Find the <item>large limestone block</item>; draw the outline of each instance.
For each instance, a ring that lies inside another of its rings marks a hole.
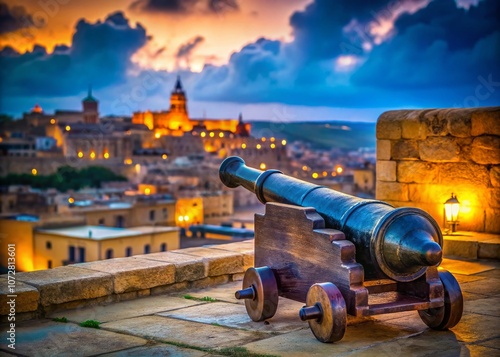
[[[447,115],[450,109],[437,109],[435,110],[431,110],[425,113],[423,117],[427,127],[427,136],[445,136],[449,134],[448,127],[448,122]]]
[[[396,141],[392,144],[391,156],[393,160],[419,160],[419,148],[417,140],[400,140]]]
[[[376,198],[380,200],[397,201],[408,201],[408,185],[404,183],[393,182],[389,182],[377,181],[376,188]]]
[[[448,120],[448,132],[453,136],[462,138],[471,136],[471,117],[472,111],[467,109],[453,109],[448,111],[446,117],[447,122]]]
[[[485,166],[471,163],[444,163],[439,166],[439,183],[452,185],[459,184],[464,184],[479,185],[478,189],[483,189],[488,187],[490,179],[488,171]]]
[[[492,166],[490,170],[490,181],[492,186],[495,187],[500,187],[500,166]]]
[[[401,135],[403,139],[415,139],[422,140],[426,139],[427,135],[427,126],[426,122],[421,119],[422,111],[414,111],[409,113],[405,119],[401,123],[402,131],[402,135]]]
[[[174,264],[176,269],[175,274],[175,278],[176,282],[191,281],[197,280],[206,277],[208,273],[205,269],[205,265],[202,257],[184,254],[183,255],[181,250],[157,253],[135,256],[137,258],[160,261]]]
[[[181,250],[183,254],[194,255],[194,256],[203,257],[206,265],[209,277],[227,274],[231,274],[243,272],[244,261],[243,254],[239,253],[212,248],[189,248]]]
[[[437,164],[427,162],[417,161],[399,161],[397,167],[397,181],[405,183],[427,183],[436,182],[438,178],[439,168]],[[378,176],[378,170],[377,173]]]
[[[20,273],[16,275],[18,280],[37,288],[40,294],[40,303],[45,306],[79,300],[96,298],[112,294],[113,292],[113,280],[110,274],[84,269],[73,266],[65,266],[47,270]]]
[[[377,160],[390,160],[391,158],[391,148],[392,142],[389,140],[377,140],[377,149],[376,147],[377,153],[376,151]]]
[[[378,160],[376,164],[377,180],[382,181],[387,181],[391,182],[396,181],[396,162],[394,161],[386,161]]]
[[[471,124],[471,136],[478,136],[486,134],[491,135],[495,135],[500,136],[500,107],[494,107],[490,108],[484,108],[484,110],[479,110],[472,113]]]
[[[36,311],[38,307],[38,302],[40,295],[37,289],[20,281],[16,281],[13,292],[9,290],[8,281],[5,274],[0,277],[0,315],[9,315],[10,305],[6,304],[13,298],[7,295],[16,295],[15,300],[15,313]]]
[[[255,253],[254,244],[253,238],[252,240],[218,245],[213,247],[213,249],[218,249],[235,252],[243,254],[244,266],[244,270],[254,266],[254,251]]]
[[[424,161],[435,162],[456,162],[460,160],[460,149],[454,137],[430,137],[420,143],[419,147],[420,151],[420,159]]]
[[[142,259],[133,257],[127,258],[119,258],[79,264],[75,265],[76,267],[87,269],[91,271],[104,272],[111,274],[114,286],[114,292],[118,294],[126,292],[147,289],[158,286],[171,284],[175,282],[175,265],[170,263]]]
[[[377,139],[383,139],[396,140],[401,138],[402,129],[401,124],[402,120],[412,111],[406,110],[395,110],[393,111],[388,111],[383,113],[378,119],[376,127],[376,133]]]
[[[500,189],[498,188],[491,188],[493,189],[489,189],[490,195],[489,206],[492,208],[500,208]]]
[[[481,164],[500,164],[500,136],[481,136],[475,138],[472,144],[471,155],[471,159],[475,162]]]

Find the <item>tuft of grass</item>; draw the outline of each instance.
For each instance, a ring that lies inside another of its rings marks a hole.
[[[186,299],[198,301],[211,302],[215,302],[219,301],[217,299],[206,296],[201,298],[195,297],[189,294],[185,294],[187,295],[182,296]]]
[[[52,321],[57,322],[67,323],[68,321],[66,317],[60,317],[62,318],[55,317],[57,318],[53,318]]]
[[[88,320],[81,322],[79,325],[82,327],[86,327],[91,328],[100,329],[100,322],[95,320]]]

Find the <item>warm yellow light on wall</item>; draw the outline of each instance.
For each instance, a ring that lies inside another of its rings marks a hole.
[[[451,231],[454,232],[456,231],[456,227],[458,224],[458,217],[460,209],[460,203],[455,195],[452,193],[450,198],[444,203],[445,215],[446,222],[451,226]]]
[[[308,168],[305,164],[302,168],[303,171],[307,171],[308,169]]]
[[[259,144],[257,144],[256,147],[258,150],[261,149],[261,145]]]
[[[284,147],[287,143],[287,141],[283,139],[281,143],[282,143],[282,144]]]
[[[162,157],[163,160],[166,160],[168,158],[167,154],[163,154]]]
[[[343,168],[341,166],[337,166],[339,167],[336,167],[336,171],[339,175],[340,174],[343,172]]]
[[[328,174],[325,170],[322,174],[325,178]]]
[[[267,138],[263,137],[261,138],[262,142],[265,142],[267,140],[265,139]]]
[[[184,221],[187,222],[188,222],[190,218],[188,217],[190,216],[186,215],[184,217]]]
[[[183,222],[184,221],[184,217],[182,216],[178,216],[178,218],[179,222]]]
[[[131,165],[133,163],[132,159],[128,158],[124,160],[124,164],[129,165]]]
[[[244,142],[241,146],[242,149],[246,149],[246,147],[247,147],[245,143]]]
[[[145,188],[144,192],[146,196],[147,195],[150,195],[151,191],[151,189],[149,188]]]
[[[315,172],[312,174],[312,178],[317,179],[319,176],[319,174]]]
[[[271,142],[275,142],[275,138],[273,137],[271,137],[270,140]]]
[[[34,176],[36,176],[38,172],[36,168],[33,168],[31,171]]]
[[[222,132],[220,132],[219,135],[220,138],[223,138],[224,137],[224,133]]]
[[[260,169],[263,170],[267,169],[266,168],[266,164],[265,163],[261,163],[260,165]]]
[[[205,132],[201,132],[200,136],[203,138],[206,137],[206,133]]]
[[[65,130],[69,132],[71,129],[71,128],[68,124],[65,128]]]
[[[271,149],[275,149],[276,145],[273,143],[270,145]]]
[[[103,155],[104,159],[109,159],[110,156],[108,152],[105,152]]]
[[[215,133],[214,132],[210,132],[209,136],[212,137],[216,136],[215,135]]]
[[[73,204],[75,201],[73,197],[69,197],[68,199],[68,203],[71,204]]]
[[[50,124],[55,124],[56,122],[56,121],[53,117],[50,121]]]
[[[161,137],[161,133],[160,132],[156,132],[155,134],[155,138],[158,139]]]
[[[83,158],[83,156],[84,156],[82,151],[79,151],[77,155],[79,158]]]
[[[136,164],[135,167],[135,171],[138,175],[139,174],[141,170],[141,166],[140,164]]]
[[[338,174],[334,171],[332,171],[331,174],[331,176],[335,176]]]
[[[94,151],[93,150],[90,154],[90,158],[93,159],[95,159],[96,155]]]

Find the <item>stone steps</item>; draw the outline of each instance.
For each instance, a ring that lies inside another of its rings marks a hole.
[[[445,257],[456,257],[470,259],[489,259],[500,260],[500,235],[475,232],[459,232],[454,233],[453,235],[444,235],[444,244],[443,251]]]

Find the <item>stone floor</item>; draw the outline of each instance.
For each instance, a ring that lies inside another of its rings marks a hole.
[[[234,282],[213,288],[167,295],[153,296],[102,306],[89,307],[57,313],[43,320],[26,321],[16,324],[16,350],[7,349],[4,336],[0,342],[0,356],[242,356],[466,356],[500,356],[500,263],[496,261],[461,261],[445,259],[441,265],[453,273],[461,285],[465,301],[464,314],[460,323],[452,330],[439,332],[428,329],[415,311],[394,314],[380,315],[370,318],[349,318],[345,338],[334,344],[324,344],[317,341],[305,322],[299,321],[298,312],[303,304],[281,298],[277,314],[270,320],[258,323],[251,321],[247,314],[243,303],[234,298],[234,291],[240,287],[240,282]],[[86,320],[96,320],[101,322],[100,329],[80,327],[79,323]],[[67,323],[53,321],[52,318],[67,318]],[[3,336],[7,328],[4,323],[1,327]]]

